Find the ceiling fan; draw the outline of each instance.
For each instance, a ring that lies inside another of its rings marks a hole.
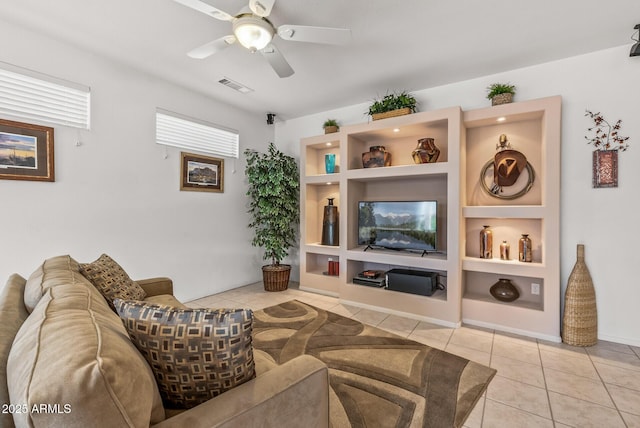
[[[232,23],[233,34],[228,35],[212,41],[194,49],[188,53],[189,57],[200,59],[206,58],[220,51],[237,42],[253,53],[260,52],[280,78],[289,77],[295,72],[272,42],[275,35],[285,40],[336,45],[348,44],[351,39],[351,31],[348,29],[321,27],[293,25],[283,25],[276,27],[267,19],[274,5],[275,0],[250,0],[248,7],[243,8],[237,15],[231,15],[201,0],[173,0],[176,2],[222,21],[228,21]]]

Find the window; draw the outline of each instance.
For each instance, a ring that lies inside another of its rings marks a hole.
[[[0,113],[21,120],[31,120],[86,129],[89,129],[90,121],[90,88],[77,84],[0,62]]]
[[[225,128],[199,120],[185,117],[177,114],[157,109],[156,114],[156,143],[201,152],[213,154],[228,157],[238,158],[239,154],[239,135],[237,131]]]

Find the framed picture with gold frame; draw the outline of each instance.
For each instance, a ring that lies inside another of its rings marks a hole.
[[[223,159],[181,152],[181,173],[180,190],[187,191],[194,191],[215,192],[224,193],[224,161]]]
[[[55,182],[54,167],[54,128],[0,119],[0,179],[43,181]]]

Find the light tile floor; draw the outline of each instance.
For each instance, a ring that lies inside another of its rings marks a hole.
[[[574,347],[473,327],[450,328],[372,310],[341,304],[337,298],[301,291],[293,283],[288,290],[280,292],[265,292],[261,282],[189,302],[190,307],[246,307],[257,310],[294,299],[340,314],[489,366],[498,369],[496,376],[466,422],[466,428],[517,427],[585,427],[613,428],[617,427],[640,428],[640,348],[602,341],[595,346],[586,348]]]

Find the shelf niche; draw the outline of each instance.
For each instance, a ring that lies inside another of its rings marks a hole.
[[[365,248],[358,244],[358,205],[360,201],[372,202],[379,201],[426,201],[433,200],[437,201],[437,220],[436,243],[438,251],[447,252],[447,177],[442,175],[424,177],[400,178],[381,180],[352,180],[348,182],[347,233],[347,249]],[[411,192],[406,189],[416,189]],[[403,252],[395,252],[401,254]]]
[[[305,244],[320,244],[322,237],[322,225],[324,214],[324,208],[328,203],[328,198],[334,198],[333,204],[338,207],[338,213],[341,210],[339,186],[338,182],[331,182],[331,184],[322,183],[306,185],[305,204],[305,213],[306,217],[305,226]]]
[[[434,138],[434,143],[440,151],[437,163],[447,162],[449,158],[448,139],[448,120],[442,119],[424,123],[407,124],[407,118],[402,117],[405,124],[397,123],[397,126],[391,127],[387,124],[371,124],[371,128],[364,131],[349,133],[347,141],[348,170],[363,169],[362,158],[363,153],[368,152],[372,146],[384,146],[387,152],[391,153],[391,166],[416,165],[411,154],[417,148],[418,140],[425,138]],[[416,120],[419,114],[415,114],[411,119]],[[399,129],[395,133],[394,129]]]
[[[312,137],[310,141],[304,148],[305,157],[303,175],[308,177],[320,175],[325,175],[330,177],[334,174],[326,174],[325,163],[325,154],[336,154],[336,166],[335,173],[339,173],[341,164],[340,153],[340,140],[338,134],[333,134],[329,137],[323,135],[316,137]]]
[[[544,280],[541,278],[536,278],[513,275],[503,275],[485,272],[463,271],[463,298],[473,300],[528,309],[540,311],[544,311]],[[518,290],[520,297],[516,300],[512,302],[503,302],[496,299],[490,294],[490,288],[501,278],[509,279]],[[540,295],[535,295],[531,294],[531,284],[539,284]]]
[[[492,249],[493,259],[500,260],[500,245],[504,240],[510,245],[510,260],[518,263],[519,255],[519,240],[524,233],[528,234],[532,242],[532,263],[542,263],[543,259],[542,226],[542,219],[506,218],[465,218],[466,228],[466,233],[465,256],[479,258],[480,250],[480,233],[484,225],[489,225],[493,236],[493,245]]]

